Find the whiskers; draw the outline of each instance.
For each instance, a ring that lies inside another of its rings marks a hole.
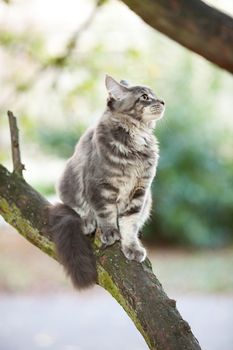
[[[164,110],[164,107],[159,104],[160,105],[155,104],[157,105],[152,105],[150,108],[151,113],[158,114],[162,114]]]
[[[159,120],[159,124],[158,125],[157,123],[157,131],[158,129],[162,131],[164,131],[165,129],[166,133],[171,134],[172,134],[173,131],[172,130],[170,122],[168,118],[166,118],[166,113],[165,116]],[[158,126],[159,125],[159,127]]]

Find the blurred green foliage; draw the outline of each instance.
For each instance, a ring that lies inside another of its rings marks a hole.
[[[85,130],[85,126],[81,127],[79,124],[77,127],[68,128],[64,130],[60,128],[38,128],[36,138],[37,136],[38,141],[41,145],[42,149],[55,155],[62,158],[67,158],[72,155],[73,151],[74,151],[74,147],[78,140]]]
[[[72,154],[74,146],[88,124],[93,124],[103,112],[106,94],[104,90],[104,74],[108,73],[118,78],[149,85],[166,101],[167,108],[164,119],[158,123],[155,133],[159,140],[161,152],[157,175],[153,185],[154,208],[150,223],[145,228],[145,236],[152,240],[169,243],[202,246],[221,246],[233,241],[233,200],[232,127],[227,120],[228,113],[221,106],[229,103],[228,89],[232,86],[229,75],[150,29],[142,23],[129,27],[124,8],[120,19],[118,18],[120,11],[117,6],[118,16],[114,17],[113,6],[121,5],[103,1],[104,5],[101,14],[101,19],[96,25],[78,35],[77,39],[68,56],[64,56],[65,51],[63,46],[59,53],[52,55],[48,53],[46,35],[31,28],[21,32],[13,32],[0,27],[0,40],[9,67],[0,85],[5,90],[9,91],[7,97],[0,104],[0,112],[4,113],[12,104],[20,118],[21,132],[24,143],[29,145],[26,150],[29,158],[31,147],[40,155],[66,159]],[[41,183],[33,184],[44,193],[51,194],[51,185],[54,181],[48,176],[40,177]],[[4,148],[0,153],[3,160]]]
[[[232,154],[227,152],[224,145],[230,149],[229,141],[232,135],[226,128],[213,126],[211,118],[215,113],[212,106],[216,93],[217,85],[213,84],[208,90],[208,98],[197,97],[192,93],[191,84],[195,71],[192,72],[191,67],[184,61],[182,75],[178,75],[174,86],[184,86],[174,97],[170,97],[166,117],[169,121],[169,129],[164,126],[158,127],[157,135],[160,141],[161,155],[158,170],[158,174],[153,184],[154,214],[150,223],[147,228],[147,234],[153,235],[156,230],[156,237],[162,241],[199,246],[222,246],[233,240],[233,172]]]

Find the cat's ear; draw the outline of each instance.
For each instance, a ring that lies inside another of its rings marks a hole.
[[[128,91],[127,87],[119,83],[110,76],[106,74],[105,81],[106,88],[110,96],[116,100],[120,100],[124,98],[127,95]]]

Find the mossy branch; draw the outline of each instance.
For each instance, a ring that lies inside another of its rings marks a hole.
[[[107,290],[119,303],[131,318],[145,339],[150,349],[163,350],[180,350],[185,349],[194,350],[201,350],[198,342],[192,333],[188,324],[182,318],[177,310],[175,301],[168,298],[156,276],[152,272],[151,265],[148,259],[142,264],[127,261],[121,252],[118,244],[103,250],[99,246],[97,242],[93,242],[93,247],[97,260],[98,280],[98,284]],[[48,223],[48,210],[49,202],[37,192],[21,177],[16,174],[9,172],[4,166],[0,165],[0,215],[22,235],[34,245],[56,260],[56,254],[54,249],[54,245],[47,234]]]

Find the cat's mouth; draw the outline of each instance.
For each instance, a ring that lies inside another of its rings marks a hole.
[[[143,113],[143,120],[145,121],[149,121],[158,120],[162,118],[165,110],[165,105],[164,101],[160,100],[157,100],[157,101],[150,105],[144,108]]]
[[[165,109],[164,103],[162,103],[158,102],[150,106],[145,109],[143,115],[143,119],[147,121],[158,120],[162,118],[164,113]]]
[[[151,106],[150,107],[150,112],[155,115],[160,115],[164,112],[165,108],[164,103],[163,104],[161,103],[157,103]]]

